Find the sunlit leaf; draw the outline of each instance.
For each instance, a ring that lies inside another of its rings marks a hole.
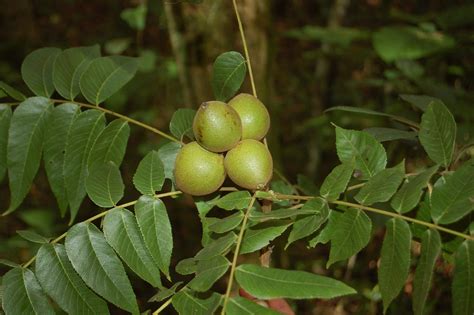
[[[297,271],[263,267],[252,264],[242,264],[237,267],[235,276],[237,281],[242,288],[250,294],[260,299],[288,298],[295,299],[307,299],[316,298],[327,299],[357,293],[354,289],[339,281],[334,279],[302,271]]]
[[[327,220],[329,213],[329,208],[327,202],[321,198],[316,198],[306,202],[305,204],[301,209],[302,211],[309,210],[315,211],[313,213],[307,216],[301,217],[296,219],[292,227],[288,240],[286,247],[295,241],[303,238],[310,235],[320,228],[323,223]]]
[[[101,162],[96,162],[89,170],[89,174],[86,180],[86,191],[91,200],[100,207],[114,207],[123,197],[125,188],[123,182],[119,168],[111,161],[105,163]]]
[[[246,209],[249,205],[252,198],[248,191],[234,191],[236,192],[231,192],[227,194],[223,197],[211,203],[222,209],[227,210],[242,209]]]
[[[56,89],[61,96],[68,100],[73,100],[80,92],[79,81],[80,83],[80,78],[92,60],[96,58],[100,57],[100,48],[98,44],[93,46],[83,47],[75,47],[66,49],[59,54],[55,60],[53,74],[53,82]]]
[[[67,256],[64,246],[59,244],[45,244],[39,249],[36,260],[36,275],[42,287],[49,296],[65,311],[72,314],[109,314],[107,304],[90,290],[77,274]]]
[[[7,148],[8,132],[10,124],[12,113],[10,106],[0,104],[0,183],[5,176],[7,169]]]
[[[411,232],[408,224],[403,219],[393,218],[386,222],[387,228],[382,247],[380,265],[378,273],[379,285],[384,307],[384,313],[386,312],[390,304],[399,294],[407,279],[410,263],[410,254]]]
[[[350,163],[343,163],[343,164],[336,166],[326,178],[321,186],[320,191],[321,196],[329,200],[333,200],[337,199],[342,192],[344,192],[351,177],[354,170],[354,166]]]
[[[433,272],[436,260],[441,250],[441,239],[437,230],[427,230],[423,235],[421,243],[421,256],[419,259],[413,282],[413,311],[415,315],[423,315],[426,301],[431,287]]]
[[[103,230],[107,241],[130,268],[139,276],[144,280],[148,282],[155,287],[161,286],[160,274],[158,266],[155,263],[148,248],[146,246],[134,214],[125,209],[119,208],[115,208],[106,215],[103,222]]]
[[[215,256],[221,255],[225,256],[230,250],[237,240],[237,236],[232,232],[224,235],[215,240],[211,241],[198,252],[195,256],[196,259],[209,259]]]
[[[246,62],[243,56],[239,52],[231,51],[222,54],[217,57],[214,63],[211,83],[215,98],[219,101],[226,101],[235,94],[243,83],[246,73]]]
[[[438,165],[436,165],[412,177],[409,177],[392,199],[391,205],[397,212],[401,213],[405,213],[411,210],[418,204],[423,193],[423,190],[427,185],[430,179],[438,169]]]
[[[79,114],[74,120],[68,134],[66,145],[66,149],[64,161],[64,174],[67,196],[71,214],[70,222],[73,222],[81,204],[86,194],[85,182],[87,177],[87,163],[90,151],[95,141],[101,132],[105,127],[105,118],[103,113],[97,110],[88,110]]]
[[[266,246],[273,240],[282,234],[291,225],[285,222],[269,222],[267,223],[262,223],[254,226],[246,230],[243,238],[241,247],[239,252],[242,254],[254,252]]]
[[[141,196],[138,200],[135,206],[135,214],[146,245],[155,261],[164,274],[169,275],[169,268],[173,247],[173,241],[171,225],[164,203],[160,200],[149,196]]]
[[[46,295],[37,280],[33,272],[25,268],[17,267],[4,274],[2,280],[3,291],[2,294],[2,306],[6,314],[11,314],[34,315],[39,314],[52,315],[56,314],[53,308],[50,304]]]
[[[21,72],[23,80],[35,95],[42,96],[49,98],[54,93],[53,76],[53,71],[54,61],[61,52],[60,48],[46,47],[35,50],[25,57],[21,67]]]
[[[121,88],[129,81],[133,78],[137,70],[138,63],[136,58],[121,56],[109,56],[94,59],[89,65],[83,74],[80,79],[80,88],[82,93],[88,101],[92,104],[98,105],[110,97]]]
[[[218,219],[214,222],[208,225],[208,229],[212,232],[221,234],[232,230],[236,228],[242,222],[244,215],[241,211],[239,211],[227,217],[222,219]]]
[[[26,100],[17,107],[12,116],[8,133],[7,156],[7,161],[8,175],[11,194],[10,206],[4,214],[14,211],[21,203],[27,194],[40,165],[45,130],[49,119],[52,108],[52,104],[48,99],[41,97],[34,97]]]
[[[73,266],[84,282],[97,293],[112,303],[121,308],[135,314],[139,313],[135,295],[125,272],[123,265],[105,239],[101,231],[94,225],[90,223],[79,223],[71,228],[67,234],[65,244],[67,255]]]
[[[55,196],[62,216],[65,215],[68,205],[64,172],[66,144],[69,132],[72,126],[73,121],[80,112],[79,108],[76,104],[66,103],[57,106],[53,109],[50,119],[50,123],[46,125],[44,144],[44,163],[50,186]]]
[[[372,177],[361,189],[354,197],[358,202],[364,205],[371,205],[377,202],[384,202],[389,200],[395,193],[403,180],[405,173],[405,164],[403,160],[401,163],[393,167],[382,170]]]
[[[385,168],[387,161],[387,156],[384,147],[378,142],[369,133],[353,130],[347,130],[336,126],[336,146],[338,157],[342,163],[354,163],[355,169],[361,171],[361,179],[367,179],[373,176],[377,173]]]
[[[432,192],[430,200],[431,204],[431,214],[434,221],[441,224],[447,224],[456,222],[474,209],[474,158],[465,163],[451,175],[447,177],[445,183],[440,185],[435,185]]]
[[[442,102],[438,100],[430,103],[422,117],[419,134],[419,139],[421,143],[428,155],[433,161],[446,167],[451,163],[455,143],[456,133],[456,123],[452,114]]]
[[[173,296],[172,300],[172,304],[176,311],[181,315],[205,315],[214,314],[215,311],[220,304],[221,300],[221,296],[217,293],[213,293],[209,298],[205,299],[198,297],[196,293],[190,290],[186,289],[182,290]]]
[[[221,256],[216,256],[212,258],[200,260],[197,264],[196,276],[188,283],[188,287],[196,291],[201,292],[205,292],[209,290],[215,282],[221,278],[225,274],[229,267],[230,263],[225,257]]]
[[[457,250],[455,256],[455,263],[454,276],[452,284],[452,293],[453,299],[452,306],[454,315],[468,315],[473,314],[474,310],[474,240],[465,240]]]
[[[90,167],[97,162],[106,162],[111,161],[115,163],[115,165],[120,166],[123,160],[125,153],[130,132],[130,128],[127,121],[119,119],[116,119],[107,125],[102,131],[94,143],[88,158],[88,167]]]
[[[133,182],[135,187],[138,191],[144,195],[154,195],[158,191],[160,191],[164,182],[165,178],[164,167],[159,155],[158,151],[150,151],[140,162],[136,171],[133,178]]]
[[[187,136],[189,139],[194,140],[193,125],[193,120],[197,110],[184,108],[182,109],[178,109],[173,115],[171,119],[169,128],[172,134],[178,139],[183,139],[184,136]]]

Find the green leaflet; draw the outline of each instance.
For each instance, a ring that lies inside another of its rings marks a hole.
[[[413,283],[414,288],[413,293],[413,311],[415,315],[423,315],[426,302],[431,286],[434,266],[437,258],[441,250],[441,239],[437,230],[426,230],[423,235],[421,245],[421,256],[418,262]]]
[[[354,198],[361,204],[366,205],[371,205],[377,202],[383,202],[387,201],[394,195],[401,183],[403,179],[405,174],[405,170],[404,161],[394,167],[385,169],[379,172],[368,181],[362,188]]]
[[[87,177],[87,163],[91,149],[98,136],[105,127],[105,120],[103,112],[96,110],[86,110],[79,114],[74,120],[68,134],[64,163],[64,175],[67,195],[71,213],[70,224],[74,221],[80,206],[86,194],[85,182]]]
[[[107,304],[90,290],[77,274],[67,256],[64,246],[59,244],[45,244],[38,251],[36,262],[36,275],[42,287],[49,296],[64,310],[69,313],[76,314],[109,314]]]
[[[106,241],[101,231],[94,225],[90,223],[79,223],[71,228],[68,232],[65,242],[66,251],[69,259],[77,272],[85,283],[96,292],[112,303],[121,308],[135,314],[139,313],[135,295],[125,272],[125,269],[113,250]]]
[[[37,315],[35,314],[54,315],[55,313],[53,307],[51,306],[45,293],[41,287],[34,274],[31,270],[19,267],[16,267],[7,272],[3,277],[2,282],[3,287],[2,298],[2,306],[4,311],[8,314]]]
[[[11,194],[10,206],[4,214],[13,212],[21,203],[27,194],[39,168],[41,157],[46,126],[47,126],[52,108],[52,103],[47,99],[43,97],[33,97],[24,101],[17,107],[12,116],[8,133],[7,156],[7,162],[9,182]]]
[[[46,125],[44,145],[43,151],[45,167],[49,183],[55,196],[62,216],[64,216],[67,210],[68,204],[64,172],[66,143],[69,131],[71,129],[73,121],[80,112],[79,108],[76,104],[66,103],[56,106],[51,112],[50,123]]]
[[[391,302],[399,295],[400,291],[404,285],[407,278],[410,264],[410,255],[411,233],[409,226],[406,222],[397,218],[386,221],[387,229],[382,247],[380,265],[378,273],[380,291],[382,296],[385,314]]]

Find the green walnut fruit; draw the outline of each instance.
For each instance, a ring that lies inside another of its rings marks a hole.
[[[226,171],[231,180],[236,184],[244,188],[254,190],[259,189],[263,189],[272,177],[273,169],[273,163],[271,154],[264,144],[254,139],[246,139],[241,141],[231,150],[227,153],[224,162]]]
[[[185,193],[196,196],[200,196],[209,194],[220,188],[224,181],[226,176],[224,165],[224,159],[223,155],[211,152],[203,148],[196,142],[192,142],[185,145],[179,152],[176,158],[174,172],[175,182],[178,189]]]
[[[239,114],[242,124],[242,139],[251,139],[260,140],[265,137],[270,127],[270,116],[268,111],[264,104],[258,99],[252,95],[244,93],[240,93],[227,103]]]
[[[242,134],[242,127],[240,118],[236,111],[225,103],[218,101],[209,101],[202,104],[194,117],[193,126],[194,135],[198,143],[208,150],[214,152],[224,152],[229,150],[235,146],[241,138]]]

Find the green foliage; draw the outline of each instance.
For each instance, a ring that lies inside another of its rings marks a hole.
[[[8,132],[7,155],[7,166],[9,174],[9,183],[11,190],[10,206],[4,214],[14,211],[21,203],[27,194],[39,168],[43,144],[44,135],[48,119],[52,109],[52,104],[48,99],[41,97],[34,97],[26,100],[19,105],[12,115]]]
[[[100,106],[131,80],[138,68],[139,59],[123,56],[101,57],[98,45],[65,49],[44,48],[34,51],[24,59],[21,70],[23,79],[36,97],[29,97],[0,81],[0,97],[10,97],[21,102],[0,104],[0,182],[8,172],[11,200],[6,215],[19,207],[30,190],[43,158],[47,177],[62,217],[70,210],[70,228],[56,239],[42,236],[57,232],[52,209],[19,211],[19,216],[31,229],[17,231],[19,241],[39,248],[35,268],[27,269],[35,258],[22,266],[4,259],[0,262],[12,268],[2,279],[2,305],[5,313],[52,314],[56,306],[69,313],[109,314],[108,302],[134,315],[147,305],[125,272],[132,271],[158,292],[147,301],[171,303],[179,314],[212,314],[222,305],[228,314],[277,314],[243,297],[229,297],[232,281],[221,281],[230,269],[240,287],[258,299],[330,299],[358,293],[339,280],[299,270],[287,270],[239,263],[239,255],[261,252],[261,263],[274,245],[277,250],[287,234],[286,247],[309,236],[309,247],[325,243],[329,251],[326,267],[356,255],[368,245],[379,218],[369,216],[367,212],[389,217],[381,254],[378,283],[385,313],[400,293],[409,274],[411,238],[421,239],[421,250],[413,280],[413,309],[415,314],[424,314],[434,275],[434,265],[442,253],[445,265],[454,261],[453,314],[470,314],[474,311],[473,278],[474,244],[465,230],[472,231],[474,224],[469,222],[474,200],[474,160],[468,146],[457,148],[455,141],[459,132],[453,115],[441,100],[430,96],[405,94],[400,97],[418,111],[399,115],[353,106],[336,106],[328,110],[364,115],[394,121],[389,127],[370,127],[363,131],[335,128],[337,154],[340,161],[318,187],[309,176],[297,175],[297,185],[292,185],[282,174],[270,183],[270,189],[253,191],[240,190],[196,198],[195,203],[202,226],[202,248],[196,254],[173,265],[173,226],[162,198],[179,195],[173,185],[175,157],[187,139],[193,140],[192,126],[195,109],[179,109],[173,114],[169,126],[172,137],[150,126]],[[425,64],[412,61],[452,47],[453,39],[434,30],[434,25],[421,25],[417,27],[385,27],[373,34],[373,45],[382,60],[395,63],[391,73],[386,72],[386,81],[396,85],[400,76],[424,85]],[[126,164],[121,168],[130,135],[130,122],[171,139],[147,153],[133,175],[133,184],[141,195],[137,200],[119,205],[131,175]],[[246,60],[239,52],[225,52],[215,60],[211,85],[217,100],[226,101],[240,89],[246,74]],[[288,35],[342,47],[368,38],[369,32],[346,28],[330,30],[319,27],[307,27]],[[395,154],[391,142],[384,147],[381,142],[402,140],[416,147],[419,142],[435,165],[428,168],[422,157],[414,161],[406,160],[407,170],[424,169],[415,174],[405,174],[405,161],[387,169],[387,152],[400,162],[406,153]],[[147,12],[145,4],[122,12],[122,17],[134,30],[143,31]],[[80,223],[72,225],[86,196],[104,211]],[[187,283],[171,281],[170,267],[187,278]],[[229,289],[225,296],[215,291],[221,282],[228,282]],[[170,281],[169,288],[162,287],[160,272]],[[438,229],[456,236],[450,239],[440,237]],[[105,113],[121,118],[106,124]],[[55,91],[66,100],[49,99]],[[100,228],[90,222],[105,217]],[[85,98],[90,104],[73,102],[77,98]],[[443,226],[454,222],[459,231]],[[175,203],[169,203],[170,210],[177,211]],[[124,208],[133,205],[134,213]],[[413,216],[403,216],[413,210]],[[58,244],[65,237],[65,245]]]
[[[114,249],[118,254],[133,271],[144,280],[148,282],[155,287],[160,287],[161,284],[159,268],[153,259],[145,243],[135,216],[128,210],[120,208],[115,208],[105,215],[103,225],[103,229],[106,240]]]
[[[68,207],[68,202],[64,170],[65,164],[65,152],[69,131],[71,128],[73,122],[80,111],[77,105],[70,103],[65,103],[55,107],[52,111],[50,119],[50,123],[46,126],[44,146],[44,163],[50,186],[56,198],[62,216],[64,216]]]
[[[160,191],[165,179],[165,172],[163,164],[158,151],[151,151],[142,159],[137,169],[133,178],[133,182],[135,187],[138,191],[144,195],[154,195],[156,191]]]
[[[86,194],[85,182],[87,177],[87,163],[93,145],[100,134],[105,127],[105,115],[101,112],[97,110],[87,110],[82,112],[75,118],[69,131],[65,149],[64,168],[63,172],[65,181],[66,190],[71,216],[70,222],[73,222],[79,210],[79,208]]]
[[[53,69],[56,57],[61,53],[61,50],[57,48],[48,47],[46,48],[41,48],[30,53],[24,60],[21,67],[21,72],[23,80],[34,94],[38,96],[42,96],[48,98],[54,93],[53,74]]]
[[[53,81],[54,87],[62,97],[72,101],[80,92],[79,82],[81,77],[93,59],[100,57],[100,48],[97,44],[93,46],[85,47],[76,47],[67,49],[58,54],[54,63],[53,74]]]
[[[37,280],[34,274],[31,270],[19,267],[17,267],[12,269],[4,275],[2,280],[5,285],[4,286],[2,294],[3,310],[8,314],[43,314],[48,315],[55,314],[54,310],[50,304],[43,290]]]
[[[320,298],[327,299],[357,293],[354,289],[334,279],[300,271],[292,271],[274,268],[269,268],[248,264],[244,264],[237,267],[236,272],[236,279],[240,286],[253,296],[263,299],[284,298],[302,299],[313,298]]]
[[[372,228],[372,224],[370,219],[363,211],[355,209],[347,209],[341,214],[335,215],[333,219],[328,227],[329,239],[331,242],[331,247],[329,259],[326,266],[330,266],[334,262],[347,259],[354,255],[364,248],[368,243],[370,239]]]
[[[439,32],[428,32],[416,27],[404,26],[391,26],[382,28],[373,35],[373,45],[375,50],[384,61],[389,62],[401,59],[417,59],[453,47],[455,42],[452,38]]]
[[[7,154],[8,132],[9,128],[12,114],[11,108],[6,105],[0,105],[0,182],[2,181],[7,171]]]
[[[196,110],[184,108],[185,109],[178,109],[173,115],[171,119],[169,128],[171,133],[177,138],[181,140],[185,136],[194,141],[194,135],[192,127],[194,117],[196,113]]]
[[[384,306],[384,312],[385,314],[390,304],[398,295],[404,285],[407,278],[410,264],[410,255],[411,233],[409,226],[406,222],[397,218],[387,221],[387,229],[383,243],[381,254],[380,268],[378,272],[379,284]]]
[[[182,290],[173,296],[172,301],[173,307],[177,310],[179,314],[185,314],[204,315],[213,314],[221,302],[221,298],[218,294],[214,293],[208,298],[206,299],[199,298],[196,293],[189,290]]]
[[[439,101],[435,101],[430,103],[422,117],[420,128],[419,137],[420,141],[430,158],[437,163],[447,167],[450,165],[454,149],[456,133],[456,124],[452,115],[443,103]]]
[[[445,178],[445,182],[434,187],[431,197],[431,215],[435,222],[445,224],[455,222],[473,210],[474,186],[474,159],[471,159],[458,169],[451,175]]]
[[[161,200],[153,198],[149,196],[141,196],[135,205],[135,212],[138,224],[142,233],[145,243],[157,265],[163,273],[169,277],[169,268],[173,247],[173,241],[171,224],[164,204]]]
[[[384,148],[374,137],[367,133],[354,130],[347,130],[336,126],[336,146],[338,157],[342,163],[354,163],[355,169],[361,172],[360,179],[368,179],[385,168],[387,161],[386,153]]]
[[[428,295],[431,288],[432,278],[436,260],[441,250],[441,239],[439,233],[435,230],[427,230],[423,235],[421,245],[421,256],[418,262],[413,283],[414,288],[413,293],[413,311],[415,315],[420,315],[424,314],[424,310]]]
[[[105,163],[101,162],[96,162],[93,166],[89,168],[89,174],[86,180],[86,191],[91,200],[100,207],[113,207],[121,200],[124,194],[124,186],[120,171],[116,164],[111,161]]]
[[[69,313],[94,314],[109,314],[106,303],[89,289],[76,272],[66,254],[66,250],[63,245],[57,244],[45,244],[38,251],[35,270],[36,275],[43,289],[62,309]]]
[[[77,273],[81,276],[82,280],[92,289],[106,299],[119,307],[134,314],[138,314],[138,306],[136,302],[136,298],[123,266],[111,247],[106,241],[101,231],[91,223],[81,223],[74,226],[69,230],[65,243],[66,250],[68,257]]]
[[[471,314],[474,310],[474,240],[466,240],[459,247],[455,255],[455,266],[454,277],[452,285],[453,307],[453,315],[466,315]]]
[[[246,73],[246,61],[240,53],[233,51],[221,54],[217,57],[214,63],[211,83],[215,98],[219,101],[226,101],[232,97],[238,90],[243,83]]]
[[[371,205],[378,202],[383,202],[387,201],[394,195],[401,183],[404,177],[405,173],[404,169],[405,167],[405,162],[403,161],[396,166],[382,170],[372,177],[362,188],[359,192],[354,198],[361,204],[366,205]]]
[[[227,315],[276,315],[280,313],[260,305],[245,298],[241,297],[234,297],[229,300],[229,304],[227,310]]]
[[[438,165],[436,165],[412,177],[409,177],[407,180],[393,197],[391,202],[391,206],[399,213],[404,213],[408,212],[414,208],[418,204],[423,193],[423,190],[427,185],[430,179],[438,169]]]
[[[121,56],[110,56],[106,57],[101,57],[93,60],[80,78],[80,89],[85,98],[92,104],[98,105],[110,97],[132,79],[137,70],[138,64],[136,58]]]

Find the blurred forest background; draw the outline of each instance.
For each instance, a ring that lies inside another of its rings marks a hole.
[[[334,124],[355,129],[386,127],[407,128],[383,116],[370,116],[338,111],[324,112],[333,106],[355,106],[406,117],[418,122],[422,111],[404,100],[399,94],[421,94],[441,98],[453,113],[458,123],[458,143],[460,147],[474,141],[474,5],[472,1],[412,0],[238,0],[248,42],[258,95],[271,112],[272,124],[268,138],[277,170],[293,183],[313,193],[336,163]],[[180,107],[197,108],[202,102],[213,99],[210,81],[213,61],[222,52],[233,50],[244,53],[231,0],[176,1],[144,0],[103,0],[99,1],[61,0],[16,0],[1,2],[0,19],[0,79],[28,95],[28,90],[21,79],[20,66],[25,56],[36,48],[52,46],[62,48],[100,44],[104,55],[121,54],[140,57],[139,73],[127,86],[106,102],[105,107],[166,130],[173,112]],[[307,250],[305,242],[297,242],[284,252],[282,244],[275,244],[273,263],[277,267],[310,270],[343,279],[364,294],[343,299],[337,306],[333,301],[301,302],[298,306],[299,314],[378,314],[381,309],[379,292],[375,285],[384,218],[379,218],[374,234],[374,241],[355,258],[326,270],[327,249],[323,246]],[[0,256],[19,262],[26,262],[34,252],[34,246],[14,234],[16,230],[31,228],[46,236],[57,236],[67,229],[67,219],[61,219],[44,173],[40,173],[21,209],[0,220]],[[181,259],[191,256],[200,248],[201,227],[192,198],[185,197],[167,202],[175,240],[172,266]],[[148,151],[165,143],[156,135],[133,126],[122,173],[128,190],[125,200],[134,200],[138,195],[130,183],[139,161]],[[391,167],[406,158],[408,173],[428,164],[420,144],[408,138],[403,141],[385,141]],[[430,308],[432,314],[450,314],[449,285],[451,276],[448,264],[440,262],[434,280]],[[390,310],[392,314],[409,314],[411,287],[409,282]],[[91,202],[84,202],[78,222],[98,212]],[[5,210],[9,199],[8,188],[5,182],[0,185],[0,207]],[[275,175],[274,188],[288,189],[280,177]],[[150,296],[154,293],[143,283],[142,296]],[[247,79],[241,91],[252,93]]]

